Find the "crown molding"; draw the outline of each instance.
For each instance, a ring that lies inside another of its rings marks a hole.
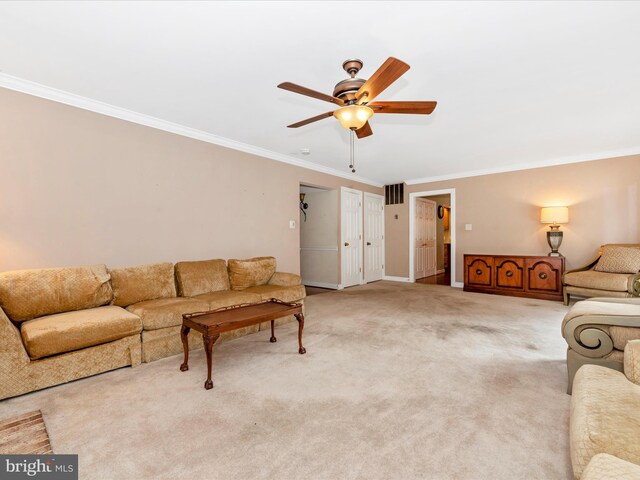
[[[20,92],[108,116],[186,137],[255,155],[280,162],[377,187],[384,187],[381,183],[359,176],[316,164],[290,156],[199,130],[119,107],[103,102],[74,94],[34,82],[9,75],[0,72],[0,87]]]
[[[604,152],[588,155],[580,155],[524,164],[518,164],[501,167],[462,172],[446,175],[420,178],[408,180],[404,183],[411,185],[430,183],[441,181],[502,173],[562,165],[601,160],[636,155],[640,155],[640,147],[636,148]]]

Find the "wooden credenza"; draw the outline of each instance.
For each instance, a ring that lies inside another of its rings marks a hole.
[[[562,278],[564,271],[564,257],[501,255],[470,255],[464,254],[464,291],[517,296],[542,299],[562,301]]]

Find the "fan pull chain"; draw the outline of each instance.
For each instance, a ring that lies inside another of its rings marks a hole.
[[[355,167],[355,165],[354,142],[355,130],[351,128],[350,133],[350,163],[349,168],[353,169],[352,170],[352,174],[356,172]]]

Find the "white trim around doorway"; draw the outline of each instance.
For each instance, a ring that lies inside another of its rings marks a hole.
[[[463,288],[463,283],[456,281],[456,193],[455,188],[436,190],[409,193],[409,282],[415,282],[414,261],[414,227],[416,203],[416,198],[421,197],[425,197],[449,194],[451,202],[451,216],[450,220],[451,234],[451,256],[450,260],[451,282],[451,287]]]

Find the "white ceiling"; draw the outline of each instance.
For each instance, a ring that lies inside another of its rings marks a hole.
[[[9,85],[16,77],[274,152],[274,158],[293,158],[348,173],[348,134],[333,117],[293,131],[285,125],[332,109],[333,105],[275,88],[280,82],[289,81],[328,93],[346,75],[340,67],[344,59],[356,57],[365,61],[359,76],[366,78],[390,55],[409,63],[412,68],[377,100],[438,100],[438,107],[432,116],[376,115],[371,120],[374,136],[356,142],[358,175],[382,184],[414,179],[453,176],[640,153],[640,27],[640,2],[210,2],[0,2],[0,85]],[[311,156],[300,155],[301,148],[311,148]]]

